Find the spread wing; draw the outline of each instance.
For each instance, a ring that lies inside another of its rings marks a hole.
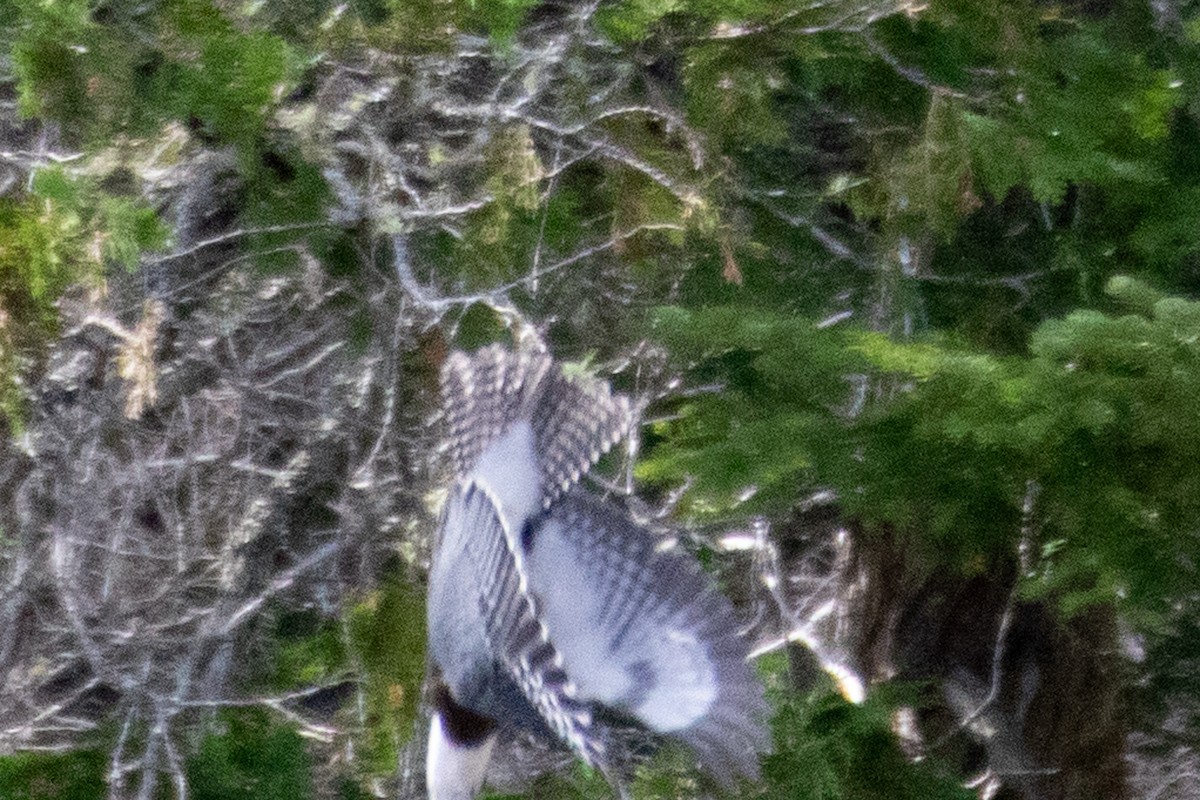
[[[513,352],[495,344],[470,355],[458,351],[448,358],[442,370],[442,391],[448,426],[450,456],[459,479],[475,471],[489,448],[504,437],[518,421],[528,422],[532,432],[541,507],[547,507],[583,475],[598,459],[628,433],[631,416],[627,398],[611,394],[606,383],[583,377],[567,377],[547,354],[524,351]]]
[[[757,753],[767,750],[770,741],[764,724],[767,711],[762,689],[747,662],[747,647],[738,635],[738,622],[731,607],[690,555],[668,547],[632,519],[623,508],[592,498],[577,488],[557,503],[529,536],[522,537],[529,583],[540,600],[539,615],[581,698],[613,706],[629,714],[654,731],[680,739],[693,748],[705,768],[724,783],[737,774],[754,779],[758,774]]]
[[[693,748],[704,767],[727,784],[737,775],[757,776],[757,755],[768,747],[762,689],[750,670],[733,611],[691,557],[664,547],[620,507],[589,497],[577,483],[582,475],[627,432],[630,421],[628,402],[599,381],[565,376],[547,355],[488,347],[472,355],[456,353],[446,361],[442,383],[456,483],[443,520],[430,588],[431,650],[461,703],[505,722],[524,717],[542,721],[586,760],[612,777],[609,723],[592,718],[599,705],[622,711],[653,731],[678,738]]]
[[[453,498],[465,530],[472,531],[466,550],[475,569],[476,584],[487,644],[496,661],[506,668],[526,699],[550,728],[588,763],[606,771],[606,755],[603,738],[593,722],[590,705],[578,698],[575,687],[564,670],[561,657],[551,642],[547,630],[539,618],[538,600],[528,589],[516,535],[509,528],[504,516],[485,487],[469,482]]]

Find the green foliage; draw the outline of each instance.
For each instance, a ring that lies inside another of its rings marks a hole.
[[[56,304],[67,288],[76,285],[103,286],[106,266],[113,264],[132,270],[143,253],[164,246],[169,234],[154,211],[138,200],[106,192],[99,181],[85,175],[71,175],[58,166],[37,170],[31,182],[31,191],[23,197],[0,198],[0,413],[11,431],[20,430],[25,400],[19,384],[31,361],[35,365],[49,338],[56,332],[58,316]]]
[[[775,750],[764,759],[765,797],[771,800],[872,800],[967,800],[975,796],[954,777],[937,772],[936,764],[928,760],[914,764],[901,752],[892,729],[891,716],[898,703],[889,687],[877,687],[863,705],[852,705],[837,695],[815,692],[806,698],[786,697],[779,703],[773,725]]]
[[[285,692],[325,683],[340,676],[347,668],[348,660],[340,626],[312,612],[282,612],[276,621],[276,630],[270,641],[273,651],[262,659],[260,666],[263,672],[262,681],[270,691]]]
[[[1038,201],[1060,202],[1070,184],[1089,182],[1125,190],[1131,184],[1152,185],[1162,180],[1161,144],[1167,133],[1171,110],[1185,100],[1170,71],[1152,63],[1158,55],[1142,50],[1151,20],[1146,10],[1119,9],[1103,21],[1072,17],[1066,8],[1058,19],[1027,2],[985,3],[966,1],[933,5],[906,20],[898,15],[880,25],[879,43],[903,64],[922,69],[935,88],[928,103],[955,106],[915,147],[953,154],[944,169],[970,153],[963,163],[993,197],[1002,200],[1013,187],[1025,186]],[[951,199],[957,191],[953,185],[931,186],[926,175],[917,171],[894,187],[921,206],[934,209],[937,200]]]
[[[602,19],[613,37],[652,51],[661,46],[680,67],[689,120],[734,167],[732,183],[773,189],[771,201],[707,194],[719,219],[737,218],[736,257],[746,275],[765,269],[776,276],[810,268],[826,257],[803,225],[784,225],[781,214],[827,226],[828,210],[851,211],[856,226],[880,228],[884,235],[938,233],[946,245],[937,249],[930,282],[913,286],[938,327],[951,328],[990,348],[1019,353],[1037,322],[1099,299],[1105,280],[1119,271],[1145,271],[1192,283],[1200,238],[1191,199],[1200,183],[1196,118],[1180,112],[1192,100],[1186,76],[1196,61],[1159,34],[1145,4],[1082,5],[968,0],[927,5],[879,19],[864,36],[835,30],[804,34],[834,19],[854,20],[854,7],[836,2],[807,11],[765,0],[722,4],[693,0],[630,0],[604,8]],[[856,284],[853,274],[830,271],[821,283],[820,266],[791,303]],[[840,116],[854,120],[855,136],[822,121]],[[731,300],[707,285],[703,304]],[[760,267],[754,260],[765,251],[775,258]]]
[[[187,122],[203,134],[248,147],[260,136],[267,115],[294,68],[294,58],[282,39],[270,33],[236,25],[239,15],[225,12],[208,0],[171,0],[158,8],[93,8],[86,2],[48,3],[18,0],[18,35],[11,49],[23,113],[57,119],[85,144],[98,143],[117,134],[140,135],[154,132],[165,120]]]
[[[528,11],[536,5],[536,0],[469,0],[466,4],[468,10],[467,27],[481,28],[490,35],[500,40],[507,39],[514,35]]]
[[[303,265],[296,253],[306,249],[312,251],[330,274],[348,278],[358,267],[357,259],[348,256],[344,251],[347,245],[346,233],[327,225],[324,216],[329,198],[329,190],[318,168],[285,145],[264,145],[264,149],[254,161],[244,160],[241,169],[244,185],[241,209],[241,222],[255,232],[246,241],[247,250],[260,254],[255,262],[259,269],[294,270]]]
[[[482,795],[483,800],[605,800],[613,796],[613,790],[600,773],[579,763],[564,775],[545,774],[536,778],[526,791],[520,794],[506,794],[486,793]],[[636,791],[633,796],[638,800],[644,800]]]
[[[656,335],[683,362],[700,362],[695,377],[700,384],[719,381],[720,389],[676,402],[667,421],[656,425],[649,432],[647,454],[638,464],[638,477],[651,483],[676,480],[685,474],[695,480],[685,500],[692,512],[726,512],[748,493],[754,492],[739,513],[787,507],[807,474],[811,475],[837,428],[832,410],[844,393],[844,373],[852,367],[834,335],[816,335],[809,320],[735,307],[718,307],[694,311],[677,308],[660,309],[653,323]]]
[[[1149,68],[1139,56],[1121,50],[1119,43],[1086,28],[1080,33],[1046,43],[1045,49],[1037,54],[1036,73],[1043,80],[1025,90],[1029,106],[1008,117],[999,117],[994,124],[1014,126],[999,139],[997,131],[978,118],[971,120],[972,148],[987,189],[1000,198],[1019,182],[1028,186],[1036,200],[1061,201],[1069,184],[1078,183],[1155,185],[1162,182],[1159,146],[1166,134],[1170,111],[1183,98],[1167,70]],[[1069,83],[1070,93],[1050,88],[1051,81]],[[1013,163],[1022,173],[1011,173]]]
[[[352,610],[349,621],[354,654],[361,662],[365,674],[366,726],[363,759],[369,771],[389,773],[395,766],[398,749],[408,741],[419,713],[420,693],[425,671],[425,613],[423,589],[403,575],[398,574],[389,579],[383,586]]]
[[[811,25],[819,22],[826,15],[835,17],[841,14],[852,13],[852,4],[836,2],[824,7],[800,9],[785,0],[623,0],[604,11],[602,22],[606,31],[618,41],[637,41],[651,36],[657,27],[661,27],[676,19],[684,18],[696,24],[717,25],[769,26],[784,20],[796,20],[797,25]]]
[[[219,717],[221,731],[209,734],[201,743],[198,753],[187,761],[187,773],[192,797],[198,800],[236,800],[252,796],[263,800],[294,800],[311,796],[311,764],[302,738],[287,725],[272,718],[268,712],[258,709],[238,709],[223,711]]]
[[[6,312],[24,323],[48,325],[52,319],[54,298],[76,277],[67,260],[71,253],[62,243],[69,242],[78,229],[78,220],[70,216],[59,216],[52,204],[32,200],[22,203],[6,200],[0,202],[0,290]]]
[[[465,309],[457,325],[455,339],[461,348],[468,351],[473,351],[490,344],[503,341],[508,333],[503,320],[492,307],[482,303],[475,303]]]
[[[74,222],[77,217],[82,230],[56,230],[56,236],[88,240],[95,255],[102,259],[111,259],[127,269],[133,268],[142,252],[159,248],[166,244],[168,232],[153,210],[138,202],[103,190],[94,180],[83,177],[70,177],[61,169],[49,168],[36,172],[32,185],[33,194]]]
[[[28,752],[0,757],[0,796],[10,800],[99,800],[105,797],[107,789],[105,779],[107,760],[105,753],[98,748],[83,748],[64,753],[44,753]]]
[[[671,308],[659,313],[659,333],[680,358],[697,361],[696,382],[720,381],[724,390],[691,398],[653,432],[641,471],[647,479],[677,482],[692,477],[690,511],[729,512],[746,486],[758,489],[748,506],[783,514],[802,485],[833,485],[848,511],[871,524],[913,533],[912,545],[936,567],[967,571],[982,556],[1014,552],[1023,527],[1022,510],[1033,491],[1043,558],[1028,590],[1054,593],[1068,612],[1090,603],[1122,601],[1130,617],[1163,613],[1183,589],[1177,565],[1200,557],[1195,547],[1175,533],[1200,525],[1200,470],[1193,455],[1200,450],[1200,303],[1159,296],[1143,285],[1124,278],[1113,283],[1113,295],[1134,305],[1140,314],[1110,315],[1084,310],[1044,324],[1033,335],[1029,356],[1003,358],[939,342],[899,343],[870,332],[835,338],[801,320],[728,308],[691,312]],[[862,369],[877,386],[893,386],[890,399],[855,417],[841,417],[832,398],[845,391],[844,374]]]
[[[59,168],[47,168],[35,173],[31,195],[23,201],[0,200],[0,304],[18,326],[51,329],[56,316],[54,304],[63,291],[72,284],[100,281],[106,260],[132,269],[142,252],[163,246],[168,235],[154,211],[135,201],[103,192],[93,180],[84,177],[72,178]]]
[[[460,225],[414,232],[413,258],[454,292],[506,287],[518,307],[540,311],[547,298],[525,291],[529,271],[607,241],[604,282],[620,285],[634,301],[621,325],[593,326],[598,293],[580,290],[551,312],[554,339],[579,352],[621,348],[652,335],[689,371],[690,385],[721,388],[668,400],[646,441],[638,476],[660,486],[692,481],[681,509],[693,515],[785,514],[803,489],[831,485],[865,530],[891,530],[931,568],[967,572],[1031,535],[1034,563],[1023,588],[1052,595],[1069,611],[1091,603],[1117,603],[1128,620],[1162,625],[1191,583],[1200,510],[1199,307],[1188,298],[1200,290],[1200,76],[1194,8],[1184,3],[1176,21],[1153,18],[1153,4],[966,0],[913,4],[868,22],[848,0],[802,6],[781,0],[619,0],[596,12],[614,61],[637,76],[621,102],[670,114],[617,114],[593,123],[596,135],[627,158],[594,158],[554,172],[546,129],[506,120],[485,133],[491,145],[471,176],[492,200]],[[270,229],[243,242],[265,268],[293,268],[302,252],[354,289],[362,255],[348,234],[322,227],[329,195],[321,169],[274,125],[283,97],[326,67],[449,52],[463,33],[489,35],[501,69],[534,0],[269,0],[244,4],[199,0],[139,4],[18,0],[0,5],[0,37],[10,49],[22,114],[59,122],[71,146],[123,153],[175,122],[191,131],[188,147],[238,150],[240,224]],[[19,417],[18,357],[53,333],[56,301],[72,284],[101,281],[105,264],[131,265],[167,238],[153,212],[91,178],[52,168],[36,173],[31,194],[0,201],[0,412]],[[349,614],[350,642],[334,627],[303,615],[281,617],[262,680],[275,688],[296,688],[362,665],[368,706],[365,756],[369,771],[388,772],[413,727],[424,664],[424,612],[417,587],[396,578]],[[885,699],[860,708],[817,697],[785,700],[767,773],[769,797],[962,797],[928,769],[909,770],[889,739]],[[281,752],[293,791],[304,793],[306,762],[271,722],[233,715],[192,765],[212,797],[237,795],[271,780],[249,753]],[[879,306],[901,307],[917,333],[903,338],[813,325],[833,309],[872,319]],[[488,305],[455,310],[460,345],[502,338],[504,323]],[[666,755],[641,777],[639,798],[678,795],[690,777]],[[582,68],[578,84],[554,87],[565,117],[590,118],[593,91]],[[564,783],[545,779],[534,795],[591,797],[604,789],[599,777],[582,771]],[[589,284],[592,260],[555,267],[569,293]],[[903,276],[895,265],[902,246],[917,253]],[[636,309],[670,303],[649,316],[649,332]]]
[[[1033,336],[1030,358],[1007,361],[944,348],[905,373],[921,380],[917,388],[864,426],[864,464],[879,463],[864,476],[873,490],[854,499],[866,513],[871,491],[888,498],[889,516],[896,517],[895,500],[908,497],[909,521],[923,505],[935,515],[931,535],[943,546],[987,532],[995,547],[1005,547],[1019,531],[1019,512],[1029,481],[1036,483],[1042,543],[1056,547],[1037,577],[1040,587],[1061,592],[1066,608],[1128,596],[1131,613],[1161,610],[1179,590],[1176,559],[1192,559],[1197,554],[1173,533],[1200,523],[1200,505],[1195,500],[1200,474],[1192,464],[1200,436],[1196,423],[1200,385],[1196,332],[1200,305],[1177,298],[1163,298],[1144,315],[1111,316],[1085,310],[1045,324]],[[921,470],[888,474],[889,467],[905,464],[903,450],[920,455]],[[898,345],[874,360],[884,369],[898,366],[888,355],[907,356],[910,348]],[[1144,301],[1146,290],[1122,280],[1117,291]]]
[[[510,42],[528,13],[536,4],[535,0],[453,0],[447,3],[436,0],[356,0],[342,6],[325,0],[321,3],[299,3],[301,16],[315,17],[314,8],[321,7],[319,18],[309,22],[306,28],[295,30],[296,16],[285,11],[296,1],[270,3],[266,9],[274,30],[285,32],[289,39],[306,44],[318,43],[327,45],[336,51],[358,49],[365,43],[385,51],[418,54],[436,53],[450,49],[456,36],[464,32],[488,36],[501,48]]]
[[[89,23],[89,3],[81,1],[46,4],[30,1],[15,3],[11,10],[18,36],[12,47],[13,67],[18,79],[18,87],[21,111],[29,116],[42,115],[80,122],[98,116],[99,112],[89,93],[89,56],[97,52],[95,39]],[[108,61],[110,65],[127,66],[108,41],[99,57]],[[83,47],[85,40],[93,47]]]
[[[169,111],[172,118],[185,120],[196,118],[221,140],[244,144],[253,141],[259,132],[278,92],[289,75],[289,53],[282,40],[266,32],[238,30],[231,19],[211,4],[194,0],[180,0],[163,19],[174,35],[162,39],[162,52],[167,64],[151,78],[151,91]]]

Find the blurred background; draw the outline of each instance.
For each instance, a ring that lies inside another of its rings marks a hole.
[[[1186,0],[610,0],[603,2],[512,0],[6,0],[0,7],[0,797],[25,799],[423,798],[424,580],[448,466],[439,457],[437,374],[447,353],[495,342],[541,347],[632,397],[642,420],[632,441],[607,459],[595,481],[698,556],[739,606],[774,708],[775,752],[737,797],[1075,800],[1200,797],[1200,304],[1200,4]],[[497,796],[606,799],[611,790],[564,753],[519,740],[504,743],[490,778]],[[683,753],[665,747],[645,764],[631,790],[636,799],[710,797]]]

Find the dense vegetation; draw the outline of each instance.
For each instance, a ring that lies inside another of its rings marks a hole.
[[[521,0],[150,0],[4,0],[0,5],[0,689],[0,797],[35,798],[421,797],[422,585],[443,470],[436,457],[436,369],[449,348],[539,340],[574,368],[599,372],[644,405],[641,435],[609,471],[644,511],[673,522],[744,609],[774,704],[775,750],[746,798],[967,798],[996,788],[1007,798],[1194,797],[1199,791],[1200,591],[1200,5],[1186,0],[829,0],[614,0],[586,3]],[[497,760],[496,790],[552,798],[609,796],[603,782],[555,752],[517,741]],[[684,754],[666,749],[640,773],[637,798],[703,796]]]

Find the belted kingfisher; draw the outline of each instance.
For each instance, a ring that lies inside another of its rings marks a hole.
[[[429,581],[428,610],[429,652],[434,666],[433,712],[427,754],[427,783],[430,800],[469,800],[480,790],[497,732],[505,726],[560,740],[622,790],[616,731],[631,724],[689,745],[703,768],[727,787],[738,777],[758,778],[758,754],[769,748],[763,692],[750,667],[734,611],[693,558],[669,546],[637,522],[619,503],[598,497],[579,483],[596,461],[628,433],[632,417],[628,401],[598,380],[566,375],[549,356],[491,346],[471,355],[453,353],[443,367],[442,388],[455,481],[442,514]]]

